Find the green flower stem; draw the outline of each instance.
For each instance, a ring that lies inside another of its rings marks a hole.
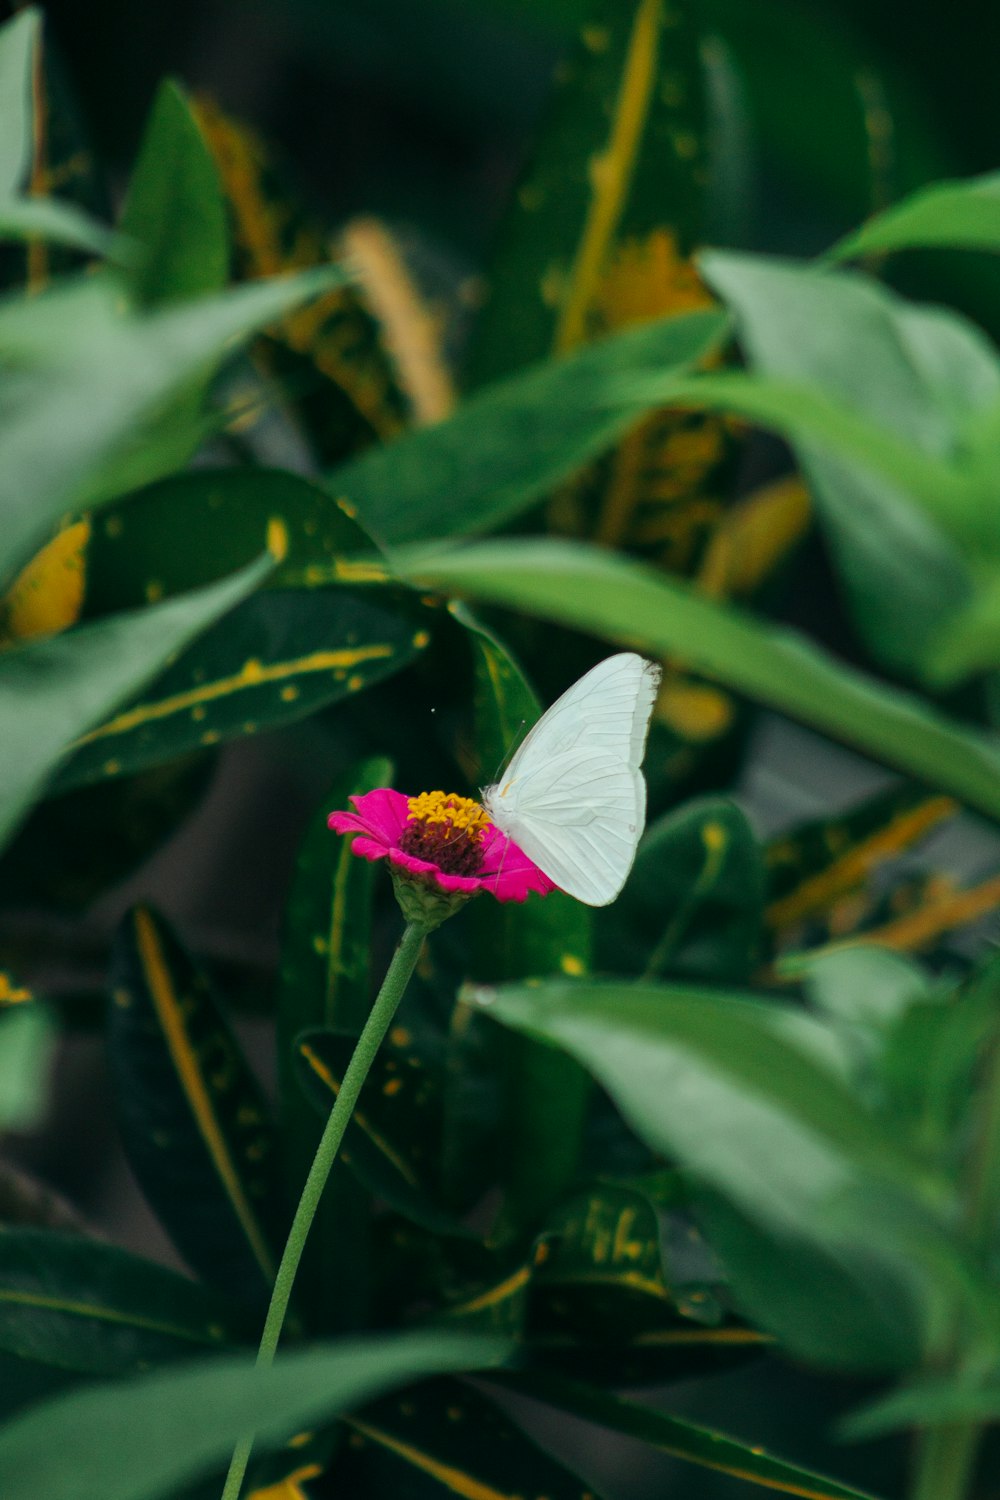
[[[415,967],[428,929],[427,924],[410,921],[404,930],[383,983],[346,1070],[307,1177],[279,1265],[257,1355],[257,1367],[271,1366],[280,1338],[294,1282],[307,1237],[330,1172],[359,1095]],[[248,1433],[239,1441],[233,1453],[221,1500],[238,1500],[256,1434]]]
[[[928,1428],[920,1436],[912,1500],[965,1500],[982,1430],[977,1423],[957,1423]]]

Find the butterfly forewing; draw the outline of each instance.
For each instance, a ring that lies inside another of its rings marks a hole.
[[[600,663],[564,693],[530,732],[509,765],[500,783],[484,791],[483,802],[494,821],[562,889],[590,905],[605,905],[618,894],[629,872],[645,819],[646,790],[640,766],[661,669],[633,653],[622,653]]]

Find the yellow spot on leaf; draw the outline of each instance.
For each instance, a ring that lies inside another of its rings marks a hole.
[[[164,586],[160,580],[153,579],[148,581],[145,587],[144,594],[148,603],[154,603],[162,599],[164,592]]]
[[[85,555],[90,536],[90,524],[86,519],[64,529],[27,564],[0,602],[0,644],[49,636],[61,632],[76,622],[82,609],[86,578]]]
[[[275,560],[280,563],[287,557],[289,545],[287,527],[280,518],[273,517],[268,520],[266,537],[267,549]]]
[[[123,521],[121,516],[113,514],[107,517],[104,522],[104,531],[107,537],[114,539],[120,537],[123,531]]]
[[[10,975],[0,970],[0,1006],[7,1006],[29,1002],[34,998],[30,989],[12,982]]]
[[[417,649],[424,649],[430,643],[430,635],[428,631],[424,630],[420,630],[414,634],[412,640],[413,646]]]
[[[581,976],[585,971],[583,962],[575,955],[567,953],[561,956],[560,961],[560,967],[563,972],[573,977]]]
[[[120,773],[121,769],[121,764],[118,760],[110,759],[104,763],[103,768],[104,774],[108,776],[114,776]]]

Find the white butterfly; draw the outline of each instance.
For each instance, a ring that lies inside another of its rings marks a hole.
[[[620,653],[601,662],[570,687],[535,724],[511,760],[501,781],[481,791],[482,803],[493,823],[519,846],[555,884],[586,905],[608,905],[620,893],[632,865],[646,817],[646,786],[640,769],[662,668],[634,653]]]

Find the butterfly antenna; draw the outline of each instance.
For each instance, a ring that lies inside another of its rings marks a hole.
[[[502,771],[509,763],[525,733],[526,721],[523,717],[519,722],[518,728],[510,745],[502,756],[494,774],[493,783],[499,781]]]

